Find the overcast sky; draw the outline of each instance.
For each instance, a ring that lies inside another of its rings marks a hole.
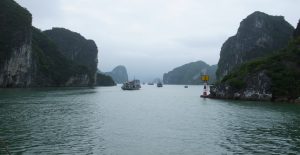
[[[33,25],[43,30],[50,29],[53,27],[63,27],[78,32],[88,39],[93,39],[97,44],[99,51],[98,55],[99,59],[98,68],[102,71],[109,71],[118,65],[125,65],[131,78],[135,77],[143,80],[158,77],[162,77],[163,73],[170,71],[174,68],[190,62],[202,60],[211,65],[217,64],[221,47],[225,40],[236,33],[240,22],[244,18],[255,11],[261,11],[271,15],[282,15],[290,23],[295,27],[300,17],[300,0],[46,0],[17,0],[17,2],[30,11],[33,16]]]

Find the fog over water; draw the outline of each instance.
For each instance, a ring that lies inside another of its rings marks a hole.
[[[280,1],[268,0],[212,0],[208,1],[200,0],[100,0],[53,0],[49,1],[33,0],[15,0],[20,4],[28,9],[33,15],[33,25],[43,30],[50,29],[53,27],[63,27],[78,32],[87,38],[92,39],[96,42],[99,49],[99,62],[98,67],[103,71],[109,71],[118,65],[125,65],[129,73],[129,79],[134,77],[144,80],[150,80],[157,77],[162,77],[162,74],[171,70],[175,67],[194,61],[202,60],[211,65],[217,64],[219,57],[219,53],[222,45],[227,38],[235,34],[241,20],[255,11],[261,11],[271,15],[282,15],[290,23],[295,27],[299,19],[300,9],[299,11],[300,1],[296,0],[284,0]]]

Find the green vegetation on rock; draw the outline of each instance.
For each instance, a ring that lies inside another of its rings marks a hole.
[[[297,99],[300,95],[300,38],[298,37],[289,43],[288,47],[282,50],[278,53],[271,56],[266,57],[251,61],[243,65],[239,68],[234,71],[230,74],[224,77],[221,83],[227,83],[238,91],[246,87],[248,81],[246,79],[252,75],[261,71],[265,71],[267,75],[271,80],[271,84],[272,100],[280,100],[284,101],[293,100]]]
[[[112,77],[109,76],[101,73],[97,73],[97,78],[96,85],[99,86],[115,86],[116,84],[112,78]]]
[[[98,60],[97,58],[98,54],[98,50],[96,45],[94,41],[92,40],[88,40],[86,39],[78,33],[62,28],[53,28],[53,29],[45,31],[44,32],[57,46],[59,50],[65,58],[87,68],[89,73],[90,84],[94,84],[96,75]]]
[[[33,36],[32,41],[33,58],[35,62],[37,69],[35,77],[36,81],[35,85],[40,86],[48,85],[49,86],[64,86],[67,81],[73,76],[78,76],[86,74],[90,74],[86,66],[79,65],[63,56],[58,49],[55,43],[51,41],[48,37],[39,30],[33,27],[32,36]]]

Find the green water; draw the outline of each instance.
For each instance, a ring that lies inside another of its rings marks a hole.
[[[148,154],[152,155],[213,154],[300,154],[300,105],[290,104],[277,104],[257,102],[249,102],[203,99],[199,97],[201,90],[201,86],[191,86],[186,89],[181,86],[165,86],[161,88],[145,85],[138,91],[122,91],[119,86],[114,87],[84,88],[18,89],[0,89],[0,139],[6,142],[8,148],[12,154],[23,154],[27,155],[42,154],[82,154],[133,155]],[[0,144],[0,154],[5,154],[4,145]]]

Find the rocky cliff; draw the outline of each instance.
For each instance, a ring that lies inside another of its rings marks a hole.
[[[263,57],[277,52],[280,49],[284,48],[292,37],[294,28],[287,22],[285,21],[284,17],[280,16],[271,16],[261,12],[254,12],[241,22],[237,34],[234,36],[229,38],[223,45],[221,49],[220,55],[220,59],[218,63],[217,78],[220,80],[225,76],[229,74],[233,69],[248,61],[252,60],[259,57]]]
[[[210,83],[214,83],[216,78],[215,74],[217,67],[216,65],[210,66],[204,62],[202,61],[198,61],[196,62],[192,62],[176,68],[169,72],[164,74],[163,77],[163,82],[166,84],[200,84],[204,83],[200,80],[201,75],[206,74],[208,74],[210,77]]]
[[[113,79],[116,83],[123,83],[127,81],[128,81],[128,76],[127,71],[125,66],[120,65],[120,66],[115,67],[111,72],[108,72],[104,73],[112,77]]]
[[[298,33],[300,25],[298,24],[297,28],[295,31],[294,39],[287,45],[287,47],[277,53],[267,57],[256,59],[245,64],[244,64],[238,69],[234,71],[228,75],[224,77],[222,81],[211,88],[211,92],[210,97],[213,98],[239,99],[250,100],[262,100],[275,101],[294,102],[299,100],[300,94],[300,38]]]
[[[31,47],[31,34],[32,36],[31,24],[32,18],[30,13],[25,9],[19,6],[18,4],[11,0],[1,0],[0,3],[0,87],[25,87],[31,85],[32,78],[30,73],[32,69],[31,64],[32,60]]]
[[[54,28],[51,30],[44,31],[44,32],[57,46],[59,50],[66,58],[77,63],[79,65],[85,66],[90,71],[89,76],[88,74],[91,83],[89,84],[94,84],[96,79],[96,75],[98,60],[97,58],[98,54],[98,50],[96,45],[94,41],[92,40],[88,40],[86,39],[78,33],[62,28]]]
[[[87,86],[95,84],[95,73],[94,69],[97,65],[97,49],[94,43],[95,42],[83,40],[77,41],[78,45],[82,41],[85,46],[81,46],[82,50],[89,51],[80,56],[89,59],[77,62],[77,59],[72,59],[66,58],[65,49],[61,47],[53,41],[41,31],[31,26],[32,17],[30,13],[12,0],[1,0],[0,3],[0,87],[32,87],[55,86]],[[71,38],[64,38],[66,42]]]

